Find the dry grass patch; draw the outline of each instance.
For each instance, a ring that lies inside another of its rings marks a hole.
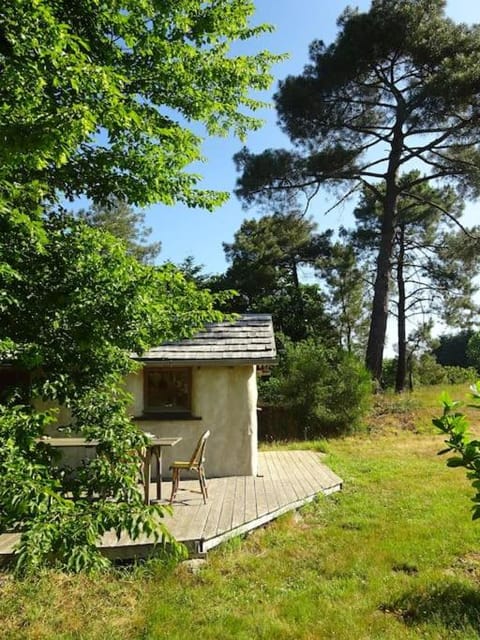
[[[119,639],[136,637],[143,622],[138,617],[138,605],[141,598],[142,588],[141,583],[130,578],[124,579],[112,574],[93,577],[82,575],[77,576],[48,572],[35,579],[28,579],[18,582],[9,577],[0,587],[0,617],[2,624],[0,636],[2,640],[23,638],[48,639],[78,638]]]
[[[480,422],[480,412],[474,408],[468,406],[470,399],[469,384],[458,384],[456,385],[435,385],[417,388],[412,392],[406,392],[399,394],[389,391],[374,397],[372,407],[365,421],[365,426],[369,432],[377,435],[407,431],[418,433],[427,433],[432,432],[432,417],[438,416],[442,410],[440,398],[442,392],[447,391],[453,399],[463,402],[462,411],[474,425]]]

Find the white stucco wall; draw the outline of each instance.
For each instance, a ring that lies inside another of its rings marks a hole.
[[[176,447],[163,449],[163,476],[169,478],[168,468],[173,460],[189,460],[200,435],[209,428],[211,433],[206,450],[206,478],[239,475],[256,475],[258,462],[257,439],[257,390],[256,369],[254,365],[227,367],[192,367],[192,413],[195,419],[183,420],[138,420],[137,423],[141,429],[159,436],[182,436],[182,440]],[[134,417],[143,415],[143,371],[140,371],[126,378],[126,390],[134,396],[129,412]],[[68,410],[53,403],[43,403],[39,401],[36,405],[38,409],[56,408],[58,412],[58,422],[48,428],[47,433],[53,437],[61,436],[56,428],[70,423],[71,417]],[[95,455],[93,448],[61,449],[63,461],[69,465],[76,466],[84,459]]]
[[[56,421],[47,427],[45,433],[53,437],[59,436],[58,427],[63,427],[71,424],[71,414],[69,409],[55,401],[43,401],[37,398],[33,403],[34,408],[39,411],[45,411],[54,409],[55,413]]]
[[[72,418],[70,410],[54,401],[42,401],[38,398],[34,403],[34,407],[40,411],[45,411],[50,409],[54,409],[56,413],[56,421],[54,422],[45,429],[45,434],[53,438],[58,437],[68,437],[68,435],[61,431],[61,428],[72,424]],[[57,448],[57,450],[61,455],[61,460],[62,464],[71,467],[79,466],[83,460],[88,460],[95,456],[95,449],[90,447],[72,448],[74,447]],[[79,434],[73,434],[74,436]]]
[[[206,451],[206,477],[217,477],[233,475],[257,475],[257,396],[256,367],[252,365],[230,367],[212,366],[192,367],[192,415],[199,419],[185,420],[139,420],[138,424],[145,431],[160,436],[180,436],[183,440],[172,449],[164,448],[163,453],[163,462],[164,476],[168,477],[168,468],[173,459],[189,459],[200,436],[206,429],[210,429],[211,434]],[[132,416],[140,416],[143,412],[143,376],[141,371],[128,377],[126,383],[127,390],[134,396],[131,411]]]

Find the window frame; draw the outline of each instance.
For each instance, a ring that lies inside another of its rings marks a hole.
[[[192,416],[192,367],[184,366],[174,367],[162,366],[146,366],[143,370],[143,414],[146,416],[179,418]],[[171,408],[167,406],[162,407],[151,405],[149,401],[148,386],[148,376],[153,373],[164,373],[173,374],[181,372],[186,375],[187,391],[187,407]]]

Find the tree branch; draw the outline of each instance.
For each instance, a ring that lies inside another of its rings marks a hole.
[[[408,192],[402,192],[403,195],[407,195],[421,203],[426,204],[436,209],[447,217],[468,237],[475,240],[480,240],[480,237],[474,235],[452,214],[444,207],[439,204],[429,200],[421,197],[410,191]],[[409,186],[411,187],[413,183]]]

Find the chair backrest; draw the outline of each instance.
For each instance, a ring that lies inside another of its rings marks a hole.
[[[194,451],[190,460],[190,468],[198,467],[202,463],[204,462],[204,458],[206,443],[207,440],[210,435],[210,430],[206,430],[201,436]]]

